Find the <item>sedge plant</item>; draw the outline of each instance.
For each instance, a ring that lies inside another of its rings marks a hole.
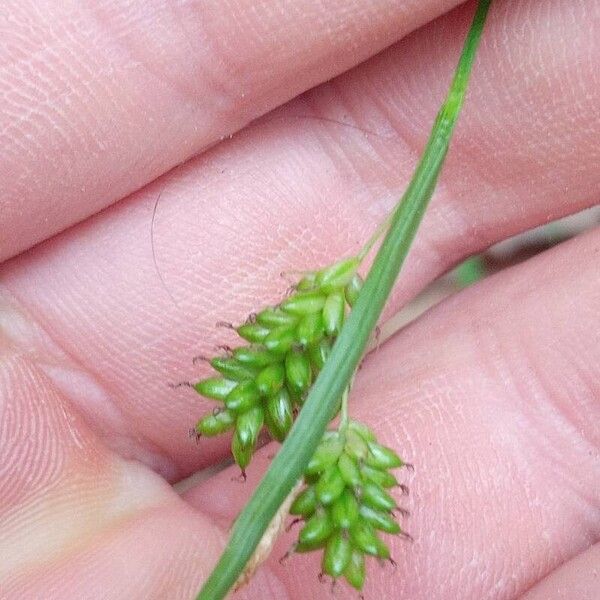
[[[469,77],[491,0],[479,0],[446,100],[439,111],[426,146],[407,189],[396,208],[358,254],[321,269],[305,272],[288,295],[276,306],[264,308],[236,326],[228,324],[244,342],[220,356],[207,358],[216,374],[191,385],[198,393],[217,402],[216,409],[200,419],[194,429],[197,436],[214,436],[232,430],[231,452],[235,461],[245,474],[263,429],[283,445],[232,528],[230,539],[219,561],[198,595],[196,600],[221,600],[238,582],[246,580],[265,554],[265,538],[272,537],[285,510],[303,523],[291,552],[321,551],[321,572],[335,580],[342,577],[353,587],[361,591],[366,580],[366,556],[391,561],[390,549],[381,534],[407,536],[397,519],[404,513],[390,492],[395,486],[406,492],[406,486],[399,485],[392,471],[406,465],[394,450],[380,444],[371,428],[350,418],[348,400],[351,383],[433,193],[466,92]],[[364,282],[359,273],[362,261],[383,236],[380,247]],[[338,424],[326,431],[328,424],[339,416]]]

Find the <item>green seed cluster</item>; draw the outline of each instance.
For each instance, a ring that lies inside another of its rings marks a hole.
[[[403,462],[393,450],[378,444],[372,431],[362,424],[352,421],[339,430],[326,433],[305,471],[306,486],[291,506],[290,513],[305,521],[294,550],[301,553],[323,548],[322,573],[336,579],[343,576],[351,586],[361,591],[365,578],[365,555],[385,560],[391,560],[389,548],[379,536],[378,532],[404,535],[392,511],[403,512],[386,490],[399,484],[389,470],[403,466]]]
[[[291,428],[296,410],[302,406],[312,382],[324,365],[349,309],[354,304],[363,282],[356,272],[360,262],[357,257],[351,257],[319,271],[307,273],[294,288],[294,292],[275,307],[266,308],[235,329],[240,337],[249,343],[231,350],[228,355],[213,358],[209,363],[220,375],[202,380],[193,386],[200,395],[222,402],[222,406],[199,421],[194,429],[199,436],[214,436],[234,428],[231,448],[234,459],[243,471],[250,461],[255,449],[259,434],[265,425],[273,439],[283,441]]]

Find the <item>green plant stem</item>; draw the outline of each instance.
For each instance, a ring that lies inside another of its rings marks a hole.
[[[340,415],[340,420],[338,430],[342,431],[346,429],[348,425],[349,420],[348,409],[348,401],[349,395],[350,385],[345,388],[342,397]]]
[[[315,382],[292,430],[246,506],[235,521],[230,539],[219,561],[198,595],[196,600],[221,600],[235,583],[279,508],[302,475],[334,414],[336,405],[351,380],[411,245],[435,187],[464,98],[470,73],[491,0],[480,0],[470,29],[446,100],[437,116],[422,158],[403,197],[393,213],[389,228],[350,315],[340,334],[324,367]]]
[[[363,247],[357,257],[361,263],[381,236],[386,232],[390,224],[393,217],[394,212],[392,211],[385,220],[378,225],[375,231],[371,237]]]

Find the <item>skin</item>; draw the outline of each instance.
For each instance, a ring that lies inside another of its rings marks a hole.
[[[275,444],[261,450],[248,470],[247,484],[232,481],[238,470],[229,468],[180,495],[171,485],[227,456],[227,439],[189,441],[187,429],[214,405],[186,389],[170,390],[166,383],[209,374],[190,360],[234,339],[213,324],[218,320],[238,321],[253,310],[278,300],[288,284],[276,276],[280,271],[318,267],[357,251],[406,185],[453,69],[474,5],[448,1],[295,2],[182,2],[177,9],[165,2],[9,2],[4,7],[9,23],[0,48],[1,113],[0,290],[0,598],[192,598],[217,559],[230,524],[267,465]],[[596,229],[454,295],[395,336],[366,360],[353,389],[351,411],[417,467],[414,475],[400,473],[412,491],[405,504],[413,514],[404,524],[416,541],[391,543],[397,569],[370,564],[366,599],[590,599],[600,597],[600,329],[598,325],[600,232]],[[600,192],[599,0],[495,2],[444,174],[387,311],[391,315],[455,262],[515,233],[598,203]],[[330,589],[317,581],[318,555],[295,556],[283,567],[277,561],[293,540],[293,532],[279,541],[272,558],[237,597],[246,599],[331,598]],[[155,258],[165,284],[157,277],[150,241],[152,214],[160,193],[154,226]]]

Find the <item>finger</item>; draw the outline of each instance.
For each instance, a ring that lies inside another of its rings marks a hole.
[[[188,599],[193,597],[213,560],[222,549],[224,535],[213,523],[188,507],[162,479],[138,463],[124,460],[107,451],[71,408],[43,371],[36,366],[30,356],[13,347],[9,338],[2,337],[0,367],[0,597],[5,598],[67,600],[79,598]],[[263,572],[259,586],[277,588],[277,579]],[[251,589],[241,597],[253,597]]]
[[[600,540],[600,395],[599,376],[600,328],[595,317],[600,299],[600,281],[597,276],[600,229],[498,275],[442,303],[399,334],[368,358],[356,379],[350,403],[350,416],[374,428],[381,442],[392,447],[416,466],[414,475],[400,474],[411,489],[408,498],[397,497],[412,513],[402,524],[416,540],[410,546],[400,539],[392,540],[392,556],[398,563],[397,570],[371,563],[364,597],[435,600],[455,597],[467,600],[517,598],[539,580]],[[318,556],[297,555],[281,569],[276,560],[294,540],[295,531],[280,544],[269,563],[286,584],[292,598],[329,598],[329,588],[317,582]],[[186,500],[226,522],[244,503],[237,486],[227,483],[232,472],[225,471],[216,478],[187,493]],[[259,479],[265,461],[265,457],[248,470],[251,479]]]
[[[10,257],[113,203],[209,145],[233,133],[254,118],[316,84],[335,75],[374,54],[423,23],[458,4],[460,0],[429,0],[421,2],[382,0],[322,3],[309,0],[298,2],[211,1],[178,3],[113,0],[85,5],[75,2],[4,2],[3,10],[6,18],[0,50],[0,81],[3,91],[3,109],[0,119],[2,201],[0,205],[0,260]]]
[[[580,600],[593,600],[600,596],[600,576],[598,570],[600,563],[600,545],[598,543],[561,566],[537,584],[523,596],[523,600],[567,600],[574,597]]]
[[[391,207],[410,175],[419,141],[407,145],[389,132],[400,131],[405,139],[416,115],[435,112],[432,86],[448,77],[472,8],[468,6],[435,23],[364,67],[292,105],[280,118],[258,124],[139,195],[6,266],[1,277],[31,319],[40,323],[63,353],[62,389],[106,440],[125,455],[141,459],[174,479],[224,454],[227,441],[190,443],[186,433],[198,418],[213,407],[190,390],[170,391],[167,383],[207,376],[207,366],[192,366],[192,356],[218,353],[214,345],[235,341],[213,325],[220,320],[239,322],[254,310],[279,300],[288,284],[276,275],[283,270],[314,268],[357,250]],[[581,34],[579,23],[600,12],[600,1],[582,5],[532,2],[493,11],[477,67],[470,97],[452,149],[457,156],[449,162],[397,289],[393,305],[396,309],[426,283],[461,259],[511,234],[592,204],[600,191],[600,176],[595,159],[600,151],[595,104],[577,100],[600,94],[594,81],[595,64],[582,58],[598,50],[598,36]],[[289,117],[313,102],[317,112],[328,105],[334,118],[353,106],[358,124],[383,133],[367,136],[354,129]],[[560,102],[541,96],[538,86],[526,86],[496,107],[489,140],[484,136],[497,93],[541,75],[548,81],[547,90],[561,89]],[[536,25],[539,10],[562,34],[554,37],[541,25],[524,38],[521,19]],[[471,139],[485,139],[503,159],[477,154],[468,145]],[[573,49],[573,44],[582,46],[574,65],[558,60]],[[527,69],[517,75],[501,66],[514,61]],[[165,287],[156,274],[150,237],[154,233],[155,256]],[[152,227],[153,208],[162,188],[163,195]],[[512,127],[516,115],[526,114],[519,128]],[[568,128],[551,130],[555,123],[572,123]],[[397,92],[402,101],[398,106],[391,100]],[[534,115],[540,105],[548,107],[541,115]]]

